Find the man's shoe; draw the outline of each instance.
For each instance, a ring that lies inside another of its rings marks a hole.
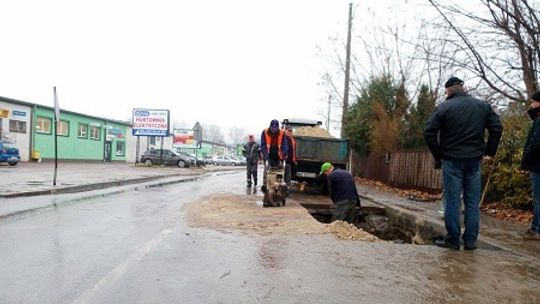
[[[447,248],[455,250],[459,250],[460,248],[460,244],[458,243],[454,243],[450,242],[445,238],[434,239],[434,245],[440,247]]]
[[[528,237],[533,235],[536,233],[530,228],[524,233],[524,237]]]
[[[471,244],[473,245],[464,245],[464,250],[470,250],[472,251],[477,249],[477,245],[475,244]]]
[[[527,240],[538,241],[540,241],[540,233],[533,233],[533,234],[523,237]]]

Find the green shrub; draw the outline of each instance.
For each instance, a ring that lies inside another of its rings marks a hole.
[[[505,207],[523,209],[529,209],[532,207],[531,202],[531,186],[529,174],[520,170],[520,165],[523,149],[527,134],[531,124],[528,117],[523,115],[525,109],[519,105],[514,108],[510,108],[501,115],[504,130],[496,157],[493,164],[494,166],[490,179],[484,202],[495,203],[499,203]],[[491,169],[492,163],[485,163],[483,167],[483,180],[485,185]]]

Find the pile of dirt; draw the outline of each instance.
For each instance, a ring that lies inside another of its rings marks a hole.
[[[312,218],[306,210],[298,204],[290,203],[283,207],[264,208],[258,204],[253,196],[242,195],[222,194],[223,195],[206,198],[201,201],[194,202],[188,206],[187,215],[188,222],[191,226],[198,227],[207,227],[222,231],[235,230],[248,233],[269,234],[273,233],[288,234],[323,234],[328,232],[327,228]]]
[[[294,136],[301,136],[316,137],[329,138],[333,138],[333,137],[327,130],[317,126],[309,127],[311,126],[302,126],[304,127],[299,127],[294,130],[293,135]]]
[[[226,232],[233,230],[245,233],[266,234],[333,234],[337,239],[350,240],[375,241],[376,237],[348,223],[337,221],[330,224],[321,223],[316,220],[298,203],[292,200],[288,200],[286,206],[282,207],[264,208],[256,202],[256,197],[245,195],[222,194],[218,196],[208,197],[192,203],[187,206],[186,217],[188,224],[193,227],[204,227]]]
[[[371,242],[380,241],[377,237],[358,228],[352,224],[342,221],[335,221],[327,225],[330,231],[335,237],[339,239],[350,240],[358,240]]]

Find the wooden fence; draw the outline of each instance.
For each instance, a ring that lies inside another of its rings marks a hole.
[[[361,157],[353,153],[352,162],[353,174],[359,176],[380,181],[393,186],[404,188],[416,188],[426,190],[440,190],[442,187],[442,181],[441,170],[435,170],[433,166],[433,158],[428,150],[403,150],[386,155],[370,155],[367,157]]]

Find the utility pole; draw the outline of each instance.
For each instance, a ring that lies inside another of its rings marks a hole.
[[[330,125],[331,109],[331,98],[332,98],[330,94],[328,97],[328,111],[327,116],[328,114],[327,119],[327,129],[329,133],[330,131]]]
[[[351,45],[351,41],[352,19],[352,3],[349,3],[349,10],[348,27],[347,40],[346,51],[345,82],[343,100],[343,104],[341,124],[341,137],[345,136],[344,135],[345,121],[346,114],[349,106],[349,94],[350,72],[350,67]]]

